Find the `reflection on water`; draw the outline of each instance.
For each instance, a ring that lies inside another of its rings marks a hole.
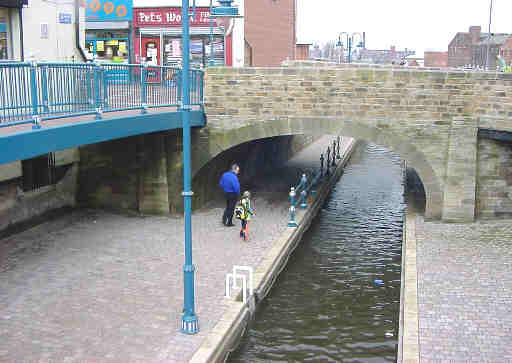
[[[269,295],[261,305],[238,351],[231,356],[229,362],[387,362],[396,360],[399,309],[402,225],[404,204],[401,166],[399,157],[384,148],[370,144],[359,147],[342,177],[308,231]]]

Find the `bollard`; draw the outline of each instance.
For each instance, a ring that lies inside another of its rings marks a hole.
[[[330,147],[328,147],[327,150],[327,157],[326,172],[326,176],[329,176],[330,174]]]
[[[140,69],[141,75],[141,104],[142,108],[141,110],[141,114],[147,114],[147,108],[148,110],[147,103],[147,78],[148,70],[147,72],[148,64],[144,63]]]
[[[332,162],[331,166],[334,167],[336,166],[335,159],[336,159],[335,155],[336,149],[336,142],[337,141],[333,140],[332,157]]]
[[[296,194],[295,192],[295,188],[293,187],[292,186],[289,194],[290,196],[290,204],[291,202],[290,211],[290,220],[288,224],[288,227],[297,227],[297,224],[295,220],[295,214],[294,199]]]
[[[324,177],[323,176],[324,161],[324,157],[323,152],[320,156],[320,178]]]
[[[339,160],[341,159],[340,152],[340,136],[338,136],[337,139],[337,159]]]

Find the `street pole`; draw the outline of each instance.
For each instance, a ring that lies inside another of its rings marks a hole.
[[[210,53],[209,66],[213,66],[215,65],[214,58],[214,46],[213,41],[214,37],[213,32],[214,19],[211,16],[213,5],[213,0],[210,0]]]
[[[190,34],[189,0],[182,0],[182,37],[183,41],[182,58],[182,96],[181,107],[183,134],[183,159],[184,189],[183,193],[184,198],[185,220],[185,263],[183,267],[184,275],[184,304],[181,331],[186,334],[196,334],[199,330],[198,319],[195,312],[194,301],[194,273],[195,267],[192,262],[192,240],[191,217],[191,200],[193,193],[191,190],[191,154],[190,101]]]
[[[352,41],[352,37],[349,37],[348,40],[348,63],[351,63],[351,57]]]
[[[493,0],[490,0],[490,5],[489,22],[488,37],[487,50],[485,66],[487,71],[489,63],[490,44],[491,34],[491,30],[492,14]]]

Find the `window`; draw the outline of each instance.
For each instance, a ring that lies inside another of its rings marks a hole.
[[[9,58],[8,43],[8,14],[7,9],[4,9],[0,8],[0,60],[4,60]]]
[[[31,191],[49,185],[56,184],[56,177],[55,158],[54,153],[50,153],[22,161],[23,185],[23,191]]]

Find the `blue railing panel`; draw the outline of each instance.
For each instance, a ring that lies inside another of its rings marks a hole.
[[[120,64],[67,63],[0,63],[0,122],[2,126],[32,119],[37,116],[43,120],[78,115],[115,111],[139,109],[143,112],[149,107],[177,107],[181,104],[180,83],[181,69],[173,67]],[[191,105],[203,105],[203,72],[199,70],[191,70]]]

